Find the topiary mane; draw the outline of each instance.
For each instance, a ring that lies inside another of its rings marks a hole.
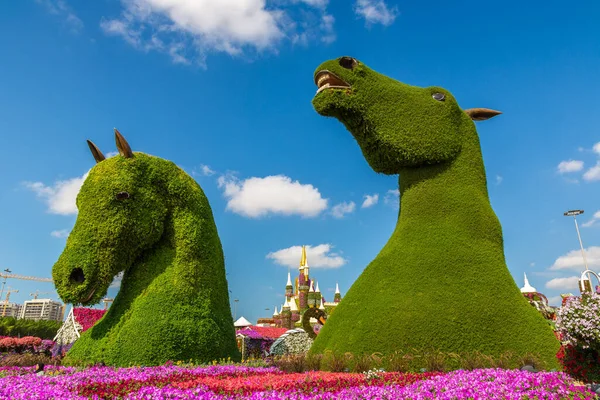
[[[133,153],[124,138],[115,130],[120,155],[106,159],[94,144],[87,141],[98,164],[92,168],[77,197],[78,217],[75,225],[67,240],[65,249],[53,268],[52,274],[59,295],[65,302],[88,305],[100,302],[117,273],[124,272],[120,290],[112,305],[103,318],[77,340],[65,359],[66,364],[103,362],[108,365],[158,365],[170,360],[205,362],[228,357],[239,359],[230,307],[222,248],[208,201],[199,185],[172,162],[138,152]]]
[[[400,211],[395,231],[385,246],[355,282],[322,329],[310,351],[317,352],[329,350],[359,354],[433,347],[447,352],[479,351],[495,357],[508,350],[518,354],[537,353],[550,366],[557,366],[555,357],[559,344],[545,320],[522,296],[505,263],[501,226],[490,204],[479,140],[473,120],[485,120],[500,113],[489,109],[462,110],[448,90],[437,87],[421,88],[407,85],[375,72],[353,58],[344,57],[322,63],[314,75],[319,90],[313,100],[314,109],[323,116],[335,117],[343,123],[356,139],[368,163],[376,172],[399,175]]]

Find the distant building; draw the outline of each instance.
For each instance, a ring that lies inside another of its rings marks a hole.
[[[0,304],[0,316],[9,317],[19,318],[21,313],[22,307],[24,307],[20,304],[13,303],[9,303],[7,304],[4,303]]]
[[[48,299],[32,299],[24,302],[20,314],[20,318],[34,320],[49,320],[62,321],[64,314],[64,307],[61,303]]]

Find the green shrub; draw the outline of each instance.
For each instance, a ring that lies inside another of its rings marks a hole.
[[[41,320],[17,319],[13,317],[0,317],[0,336],[10,336],[15,337],[34,336],[43,339],[47,339],[52,340],[62,325],[62,321]]]
[[[331,60],[322,64],[316,71],[330,71],[351,86],[344,89],[325,89],[315,96],[312,103],[319,114],[339,119],[354,136],[367,162],[376,172],[399,175],[400,211],[395,230],[385,246],[354,283],[321,330],[310,351],[314,353],[332,352],[360,354],[379,352],[386,354],[401,350],[434,346],[444,353],[479,352],[496,357],[508,350],[520,355],[535,351],[551,367],[555,367],[559,343],[542,315],[524,299],[506,266],[501,226],[490,204],[478,135],[472,119],[486,119],[498,113],[491,110],[476,109],[463,111],[449,91],[438,87],[421,88],[407,85],[373,71],[360,62],[340,64],[339,60]]]

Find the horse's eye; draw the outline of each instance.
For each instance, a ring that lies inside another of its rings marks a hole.
[[[119,200],[124,200],[130,198],[130,197],[129,193],[125,192],[120,192],[116,194],[116,199]]]
[[[442,93],[434,93],[432,96],[435,100],[440,101],[444,101],[445,99],[445,95]]]
[[[344,56],[339,59],[339,65],[346,69],[353,69],[358,63],[359,62],[355,59],[350,57]]]

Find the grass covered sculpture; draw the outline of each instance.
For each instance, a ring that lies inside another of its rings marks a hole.
[[[106,159],[93,143],[88,142],[97,164],[92,168],[77,197],[78,217],[61,256],[53,267],[52,274],[59,295],[67,303],[90,305],[100,302],[117,273],[124,272],[120,290],[112,305],[103,318],[76,341],[64,360],[66,364],[85,364],[103,362],[108,365],[122,366],[139,365],[159,365],[169,360],[205,362],[228,357],[239,359],[230,307],[222,248],[209,203],[200,186],[173,162],[138,152],[134,153],[120,133],[115,130],[117,145],[120,155]]]
[[[505,263],[501,225],[490,204],[479,139],[473,120],[485,120],[501,113],[487,109],[461,110],[451,93],[440,87],[421,88],[405,84],[376,72],[349,56],[328,61],[319,66],[314,77],[318,91],[312,102],[315,109],[320,115],[337,118],[352,133],[369,165],[378,173],[399,174],[400,211],[395,230],[385,246],[354,283],[318,335],[310,352],[388,353],[398,350],[410,351],[414,348],[434,348],[446,352],[479,351],[496,357],[507,350],[522,355],[536,352],[549,367],[555,366],[559,344],[551,328],[538,311],[522,296]]]

